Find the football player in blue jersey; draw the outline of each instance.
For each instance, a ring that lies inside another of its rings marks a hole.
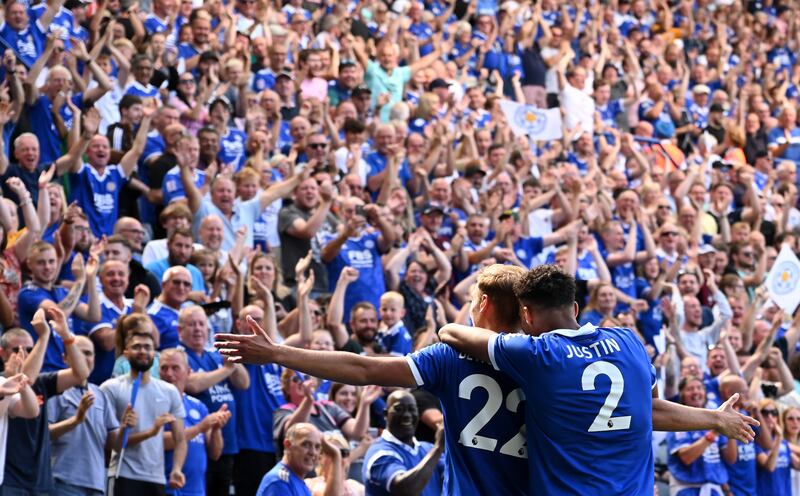
[[[317,467],[320,453],[324,451],[332,460],[332,472],[326,483],[326,495],[333,488],[341,487],[343,475],[340,450],[324,438],[322,434],[314,425],[307,423],[299,423],[289,427],[284,440],[284,454],[282,460],[271,469],[263,478],[256,494],[258,496],[311,496],[311,492],[304,481],[304,477]]]
[[[529,454],[530,489],[540,494],[647,494],[653,490],[654,479],[651,435],[653,430],[688,430],[711,429],[750,442],[754,435],[749,425],[757,422],[736,412],[732,407],[739,398],[736,394],[718,410],[694,409],[652,398],[656,374],[641,343],[630,330],[619,328],[596,328],[589,323],[581,327],[576,321],[575,280],[552,264],[531,269],[517,283],[515,290],[520,302],[523,327],[528,334],[497,334],[491,331],[452,324],[445,325],[440,331],[441,340],[478,359],[489,361],[495,369],[504,371],[520,385],[528,404],[535,404],[537,408],[525,408]]]
[[[222,354],[251,363],[275,363],[319,377],[350,384],[376,384],[386,386],[421,387],[440,397],[445,420],[447,462],[444,477],[444,493],[455,495],[492,494],[519,495],[528,493],[527,468],[522,391],[507,375],[492,368],[488,361],[480,362],[441,344],[436,344],[406,357],[368,357],[346,352],[312,351],[275,345],[255,322],[251,321],[254,336],[220,334],[216,336]],[[526,272],[521,267],[496,264],[486,268],[480,276],[474,290],[470,314],[476,324],[493,330],[519,329],[519,308],[513,285]]]

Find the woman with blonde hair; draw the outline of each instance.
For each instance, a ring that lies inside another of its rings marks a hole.
[[[783,426],[784,438],[788,442],[791,453],[795,456],[800,456],[800,408],[792,406],[784,410],[781,416]],[[796,495],[800,494],[800,471],[792,467],[791,474],[791,484],[792,494]]]
[[[275,256],[269,253],[256,252],[248,264],[248,276],[245,286],[245,304],[255,304],[263,307],[266,301],[265,291],[269,290],[272,294],[275,301],[276,311],[276,318],[280,321],[285,315],[296,307],[296,301],[289,288],[283,284],[280,266]]]
[[[784,437],[784,430],[780,423],[780,414],[777,403],[771,399],[764,399],[758,404],[763,421],[760,429],[770,435],[772,441],[769,449],[764,449],[760,445],[756,445],[757,477],[758,495],[785,496],[791,495],[791,468],[800,469],[800,457],[792,452],[788,442]]]
[[[607,282],[600,282],[591,290],[588,303],[581,315],[579,321],[582,325],[589,322],[598,325],[606,318],[614,319],[614,310],[617,305],[617,297],[615,289],[611,283]]]

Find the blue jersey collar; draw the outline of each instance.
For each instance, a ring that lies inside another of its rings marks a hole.
[[[554,334],[560,335],[562,336],[572,338],[588,335],[594,333],[596,328],[592,323],[588,323],[576,330],[572,329],[558,329],[546,332],[541,335]]]

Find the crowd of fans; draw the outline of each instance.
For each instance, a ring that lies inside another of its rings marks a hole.
[[[770,496],[800,495],[800,323],[775,305],[763,282],[782,248],[800,254],[799,182],[800,29],[793,0],[565,0],[429,0],[336,2],[244,0],[52,0],[34,5],[25,0],[4,1],[0,98],[0,227],[0,360],[0,494],[255,494],[286,489],[324,494],[382,494],[441,488],[442,416],[436,396],[327,382],[276,366],[230,363],[211,347],[217,332],[250,333],[247,316],[259,322],[276,342],[314,349],[403,356],[434,343],[441,324],[468,322],[471,290],[483,268],[496,262],[528,268],[549,262],[576,276],[581,323],[632,329],[645,344],[658,373],[660,395],[696,407],[714,408],[738,392],[738,408],[762,422],[755,444],[746,445],[709,431],[653,435],[660,490]],[[501,100],[561,109],[563,139],[544,142],[514,134]]]

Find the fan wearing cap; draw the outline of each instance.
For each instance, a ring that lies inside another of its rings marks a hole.
[[[671,93],[665,91],[661,83],[656,81],[649,84],[647,88],[647,97],[640,103],[638,111],[639,119],[648,122],[654,126],[658,138],[672,138],[675,132],[675,125],[673,119],[680,119],[680,109],[675,105]]]
[[[709,109],[709,96],[711,92],[710,88],[704,84],[697,84],[692,89],[692,99],[688,106],[688,110],[693,124],[698,128],[698,131],[706,127],[708,123]]]

